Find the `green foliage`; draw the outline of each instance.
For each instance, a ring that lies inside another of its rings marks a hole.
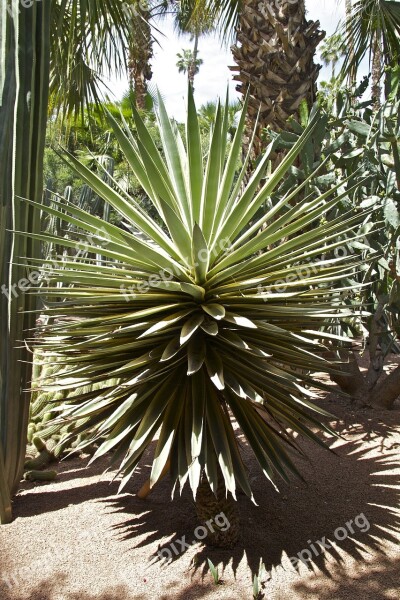
[[[343,192],[343,200],[327,215],[329,219],[336,219],[352,210],[355,214],[366,208],[374,209],[362,222],[357,231],[364,236],[363,240],[345,243],[341,252],[358,255],[365,265],[345,283],[368,284],[362,296],[369,309],[376,311],[380,302],[386,307],[382,317],[386,322],[386,332],[381,340],[386,354],[396,348],[394,331],[399,331],[399,312],[398,285],[400,274],[400,174],[399,141],[400,137],[399,102],[388,101],[377,114],[373,112],[370,102],[354,103],[352,95],[345,90],[337,95],[335,105],[330,112],[323,115],[313,138],[308,142],[299,156],[299,164],[288,171],[288,176],[277,191],[275,202],[302,183],[311,175],[306,189],[310,193],[323,193],[338,184]],[[288,150],[296,143],[304,129],[296,123],[292,123],[293,131],[284,132],[276,139],[277,147]],[[324,168],[312,175],[321,160],[325,161]],[[351,297],[345,301],[352,301]]]
[[[371,50],[376,42],[383,56],[384,66],[387,70],[386,91],[390,85],[391,71],[398,64],[400,56],[400,2],[390,0],[354,0],[350,19],[342,24],[340,31],[343,42],[342,50],[345,57],[341,72],[343,77],[353,70],[357,71],[363,59],[367,55],[371,68],[373,55]]]
[[[290,473],[299,474],[291,456],[299,448],[295,438],[298,434],[324,446],[315,429],[333,434],[316,416],[327,414],[311,401],[314,395],[306,388],[318,386],[312,373],[335,369],[323,357],[325,339],[336,340],[328,333],[338,321],[353,317],[354,308],[343,303],[342,294],[352,289],[352,283],[337,290],[336,281],[352,276],[360,266],[359,258],[330,256],[344,238],[353,244],[359,236],[355,229],[368,217],[369,209],[330,220],[326,217],[346,200],[338,184],[324,194],[304,195],[309,179],[274,205],[269,200],[308,143],[319,131],[321,115],[314,113],[308,126],[276,169],[270,173],[271,145],[246,185],[247,159],[237,173],[246,113],[245,106],[227,157],[228,114],[218,106],[209,148],[203,148],[193,96],[189,88],[188,120],[183,140],[179,128],[168,118],[161,98],[157,118],[163,153],[159,150],[141,116],[134,111],[137,138],[109,113],[108,119],[124,155],[162,223],[161,227],[115,181],[111,186],[70,154],[65,158],[88,185],[117,211],[130,227],[128,232],[80,209],[55,201],[42,209],[92,237],[89,253],[102,255],[102,260],[58,260],[46,286],[37,290],[44,298],[49,319],[40,332],[40,348],[52,362],[63,366],[40,391],[67,391],[61,417],[83,424],[74,431],[88,434],[85,444],[101,441],[94,459],[114,449],[113,461],[120,461],[121,489],[128,482],[159,429],[150,478],[153,487],[169,460],[173,482],[182,488],[188,479],[195,497],[203,470],[214,492],[218,483],[218,462],[227,488],[235,497],[237,484],[252,498],[247,471],[243,463],[233,425],[236,420],[267,478],[274,484],[279,477],[288,482]],[[72,248],[74,240],[34,234],[34,238]],[[262,206],[268,209],[256,217]]]
[[[70,200],[78,206],[99,215],[104,204],[84,183],[80,177],[69,168],[61,158],[58,151],[60,145],[82,160],[93,170],[102,173],[102,166],[111,172],[106,163],[112,161],[112,170],[111,174],[126,192],[134,196],[144,210],[154,218],[158,218],[153,210],[152,204],[148,201],[112,133],[112,129],[104,117],[104,112],[108,111],[121,125],[124,121],[134,133],[135,127],[133,116],[134,97],[132,92],[127,92],[119,103],[104,102],[99,107],[93,106],[88,107],[81,116],[77,117],[74,121],[66,121],[62,117],[50,119],[47,137],[47,147],[45,151],[44,182],[49,191],[64,197],[67,186],[73,189]],[[162,147],[160,141],[153,111],[149,110],[141,113],[142,117],[158,146]],[[111,223],[119,223],[119,218],[111,207],[109,217]],[[148,93],[152,106],[156,104]]]
[[[119,0],[72,0],[53,0],[51,8],[51,54],[50,101],[51,107],[67,116],[83,114],[85,106],[90,110],[95,105],[101,109],[104,81],[112,71],[119,76],[127,72],[126,56],[122,49],[130,47],[135,39],[135,31],[130,22],[129,13],[126,9],[127,3]]]
[[[84,184],[65,164],[65,163],[49,144],[49,138],[47,138],[47,143],[44,154],[44,161],[43,178],[45,187],[53,192],[62,195],[67,187],[70,186],[74,189],[75,196],[78,196]]]
[[[209,137],[215,120],[218,107],[218,103],[214,101],[210,101],[200,107],[198,113],[199,127],[202,135],[207,136],[202,142],[205,147],[208,145]],[[224,108],[227,112],[229,137],[233,140],[237,124],[238,118],[241,112],[241,105],[237,100],[231,103],[228,97]]]
[[[190,33],[194,38],[211,32],[216,26],[218,22],[217,15],[209,6],[210,3],[205,0],[180,0],[175,6],[174,20],[175,28],[179,33]]]

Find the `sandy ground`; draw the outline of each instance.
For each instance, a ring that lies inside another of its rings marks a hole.
[[[262,557],[267,570],[263,593],[267,600],[394,600],[400,598],[400,512],[399,508],[400,472],[400,404],[388,412],[355,408],[350,402],[334,392],[321,399],[321,404],[336,416],[331,425],[342,438],[335,440],[327,438],[333,453],[306,442],[302,444],[309,458],[297,461],[306,482],[294,481],[291,486],[282,485],[279,493],[275,492],[262,475],[250,453],[245,448],[245,459],[250,471],[257,507],[241,494],[238,498],[242,525],[242,540],[232,552],[211,549],[196,541],[194,535],[197,524],[189,489],[171,505],[169,479],[160,483],[146,501],[135,495],[149,474],[149,463],[146,459],[140,471],[122,495],[117,496],[118,483],[112,481],[112,473],[102,474],[107,465],[107,456],[86,470],[87,459],[75,458],[59,464],[59,480],[51,484],[23,483],[14,504],[15,519],[12,524],[0,528],[0,600],[190,600],[199,598],[232,600],[252,598],[252,578]],[[154,560],[158,549],[184,536],[191,547],[166,566]],[[218,568],[223,582],[216,586],[205,563],[209,557]],[[311,561],[293,566],[289,559],[306,549],[313,557]],[[322,550],[317,540],[330,547]]]

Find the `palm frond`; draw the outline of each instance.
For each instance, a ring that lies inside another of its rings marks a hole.
[[[391,0],[358,0],[354,3],[350,19],[342,24],[339,30],[343,38],[343,47],[345,55],[341,73],[344,77],[353,69],[357,69],[367,54],[371,67],[373,43],[377,38],[386,64],[394,64],[399,60],[400,54],[400,2]]]
[[[85,105],[100,105],[102,99],[105,79],[113,72],[117,76],[127,71],[126,52],[132,37],[134,40],[135,32],[130,26],[129,15],[125,8],[125,4],[119,0],[63,0],[54,2],[52,7],[51,48],[51,73],[50,88],[52,105],[60,109],[67,115],[82,113]]]

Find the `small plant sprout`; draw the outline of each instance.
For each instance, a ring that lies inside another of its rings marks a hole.
[[[260,562],[259,567],[258,574],[254,575],[253,584],[253,600],[262,600],[264,597],[263,589],[265,584],[264,583],[266,576],[266,568],[260,557]]]
[[[207,559],[208,563],[213,579],[215,585],[218,585],[222,583],[222,581],[219,576],[219,571],[217,566],[216,568],[210,559]]]

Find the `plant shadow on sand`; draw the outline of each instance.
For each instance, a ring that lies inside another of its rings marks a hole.
[[[340,583],[340,570],[344,561],[343,556],[348,554],[363,565],[372,551],[379,553],[382,558],[380,565],[371,576],[371,588],[393,589],[397,563],[386,559],[383,546],[385,542],[398,543],[400,526],[398,507],[400,495],[399,450],[399,411],[381,412],[366,410],[353,413],[350,404],[342,399],[334,405],[323,402],[325,408],[340,416],[333,427],[342,438],[339,442],[328,440],[328,445],[335,447],[332,453],[302,440],[301,445],[308,458],[297,461],[305,482],[294,481],[290,486],[282,485],[278,494],[261,473],[248,448],[243,444],[245,462],[248,467],[257,507],[242,494],[238,494],[238,506],[241,519],[241,538],[234,550],[224,550],[203,546],[196,556],[197,569],[203,569],[203,575],[208,571],[207,558],[225,568],[230,561],[235,574],[244,555],[253,574],[257,574],[261,557],[268,572],[282,565],[283,556],[294,557],[324,537],[331,547],[320,552],[307,563],[308,569],[321,577],[321,583],[332,575],[337,578],[337,587],[350,590],[358,583],[349,581],[349,576],[344,572]],[[168,481],[162,481],[145,501],[130,494],[103,500],[113,510],[124,516],[123,520],[114,527],[117,535],[125,539],[143,536],[133,547],[143,547],[164,539],[160,546],[164,547],[185,535],[189,545],[193,542],[197,524],[190,490],[186,489],[175,505],[174,510],[164,510],[170,502],[170,486]],[[345,539],[338,541],[334,535],[337,528],[345,528],[351,520],[353,533],[349,531]],[[362,586],[368,584],[365,572],[360,579],[359,597],[363,599]],[[327,594],[338,600],[342,597],[338,590],[334,596]],[[286,558],[285,568],[294,569]],[[179,555],[172,560],[179,561],[185,555]]]
[[[1,590],[1,600],[52,600],[56,597],[61,597],[65,600],[149,600],[148,595],[142,594],[132,594],[126,586],[120,585],[116,586],[111,590],[98,594],[94,594],[82,591],[76,592],[70,592],[65,589],[68,584],[68,576],[62,573],[57,573],[53,577],[43,580],[34,588],[30,591],[28,596],[15,590]],[[174,600],[195,600],[201,597],[212,589],[212,584],[207,585],[194,583],[187,586],[179,593],[174,593]],[[157,596],[157,600],[169,600],[170,596],[167,594],[162,594]]]
[[[296,583],[292,588],[304,598],[318,598],[318,600],[335,600],[362,599],[381,600],[398,599],[400,584],[399,580],[400,572],[400,558],[391,560],[384,557],[380,561],[379,565],[372,566],[349,577],[348,573],[339,569],[335,569],[330,572],[329,582],[326,577],[321,575],[316,577],[312,583]]]
[[[29,495],[17,496],[14,501],[13,513],[15,518],[24,518],[60,510],[70,505],[77,505],[89,501],[113,496],[117,493],[119,484],[102,479],[102,474],[108,466],[110,457],[106,457],[86,469],[87,459],[77,458],[59,463],[56,468],[59,474],[56,485],[76,479],[80,479],[86,476],[92,478],[91,482],[83,486],[69,487],[67,492],[63,489],[48,490],[49,484],[43,484],[23,482],[23,489],[29,491]]]
[[[324,537],[332,547],[314,556],[307,566],[310,572],[315,574],[312,583],[302,577],[294,581],[292,589],[301,596],[321,600],[355,598],[389,599],[387,593],[399,586],[399,561],[385,555],[385,542],[399,543],[399,485],[400,411],[381,412],[370,410],[354,411],[348,401],[333,395],[320,401],[321,406],[337,416],[332,426],[342,438],[338,441],[330,438],[326,441],[335,451],[330,452],[302,440],[301,445],[308,458],[295,460],[305,482],[293,481],[290,486],[282,484],[278,494],[261,473],[248,446],[243,442],[243,456],[248,469],[257,506],[242,494],[238,494],[238,505],[241,521],[241,539],[232,551],[197,545],[196,566],[190,569],[193,576],[198,573],[203,575],[202,587],[195,590],[196,580],[185,588],[182,598],[206,597],[209,577],[207,558],[220,567],[222,577],[229,562],[235,575],[244,557],[253,575],[257,573],[261,559],[273,579],[275,568],[294,569],[286,557],[294,557]],[[147,499],[143,500],[134,495],[149,475],[151,448],[124,494],[117,496],[118,482],[99,480],[99,475],[109,465],[107,456],[86,471],[90,482],[78,488],[44,490],[27,488],[30,494],[15,499],[15,517],[23,517],[59,510],[69,505],[92,501],[103,505],[113,515],[112,536],[124,542],[124,551],[134,554],[136,548],[147,548],[149,564],[157,558],[157,549],[185,536],[189,544],[195,541],[194,532],[198,524],[190,489],[186,486],[182,495],[171,504],[171,486],[168,477],[158,484]],[[334,531],[363,513],[371,527],[365,531],[353,524],[354,532],[340,542],[335,539]],[[75,478],[75,468],[82,474],[82,459],[75,459],[60,464],[60,482]],[[350,576],[344,567],[345,556],[352,557],[361,569]],[[95,600],[115,600],[119,598],[141,600],[143,596],[115,595],[114,591]],[[189,558],[182,553],[174,559],[180,571],[189,569]],[[370,552],[379,555],[379,563],[372,567],[366,564]],[[51,600],[51,595],[30,595],[30,600]],[[94,600],[92,596],[83,594],[78,599]],[[3,600],[26,600],[15,595]],[[64,600],[78,600],[77,596],[66,596]],[[305,568],[300,562],[300,570],[304,573]],[[178,589],[173,598],[180,598]],[[119,523],[114,516],[122,516]],[[161,567],[158,561],[153,568]]]

